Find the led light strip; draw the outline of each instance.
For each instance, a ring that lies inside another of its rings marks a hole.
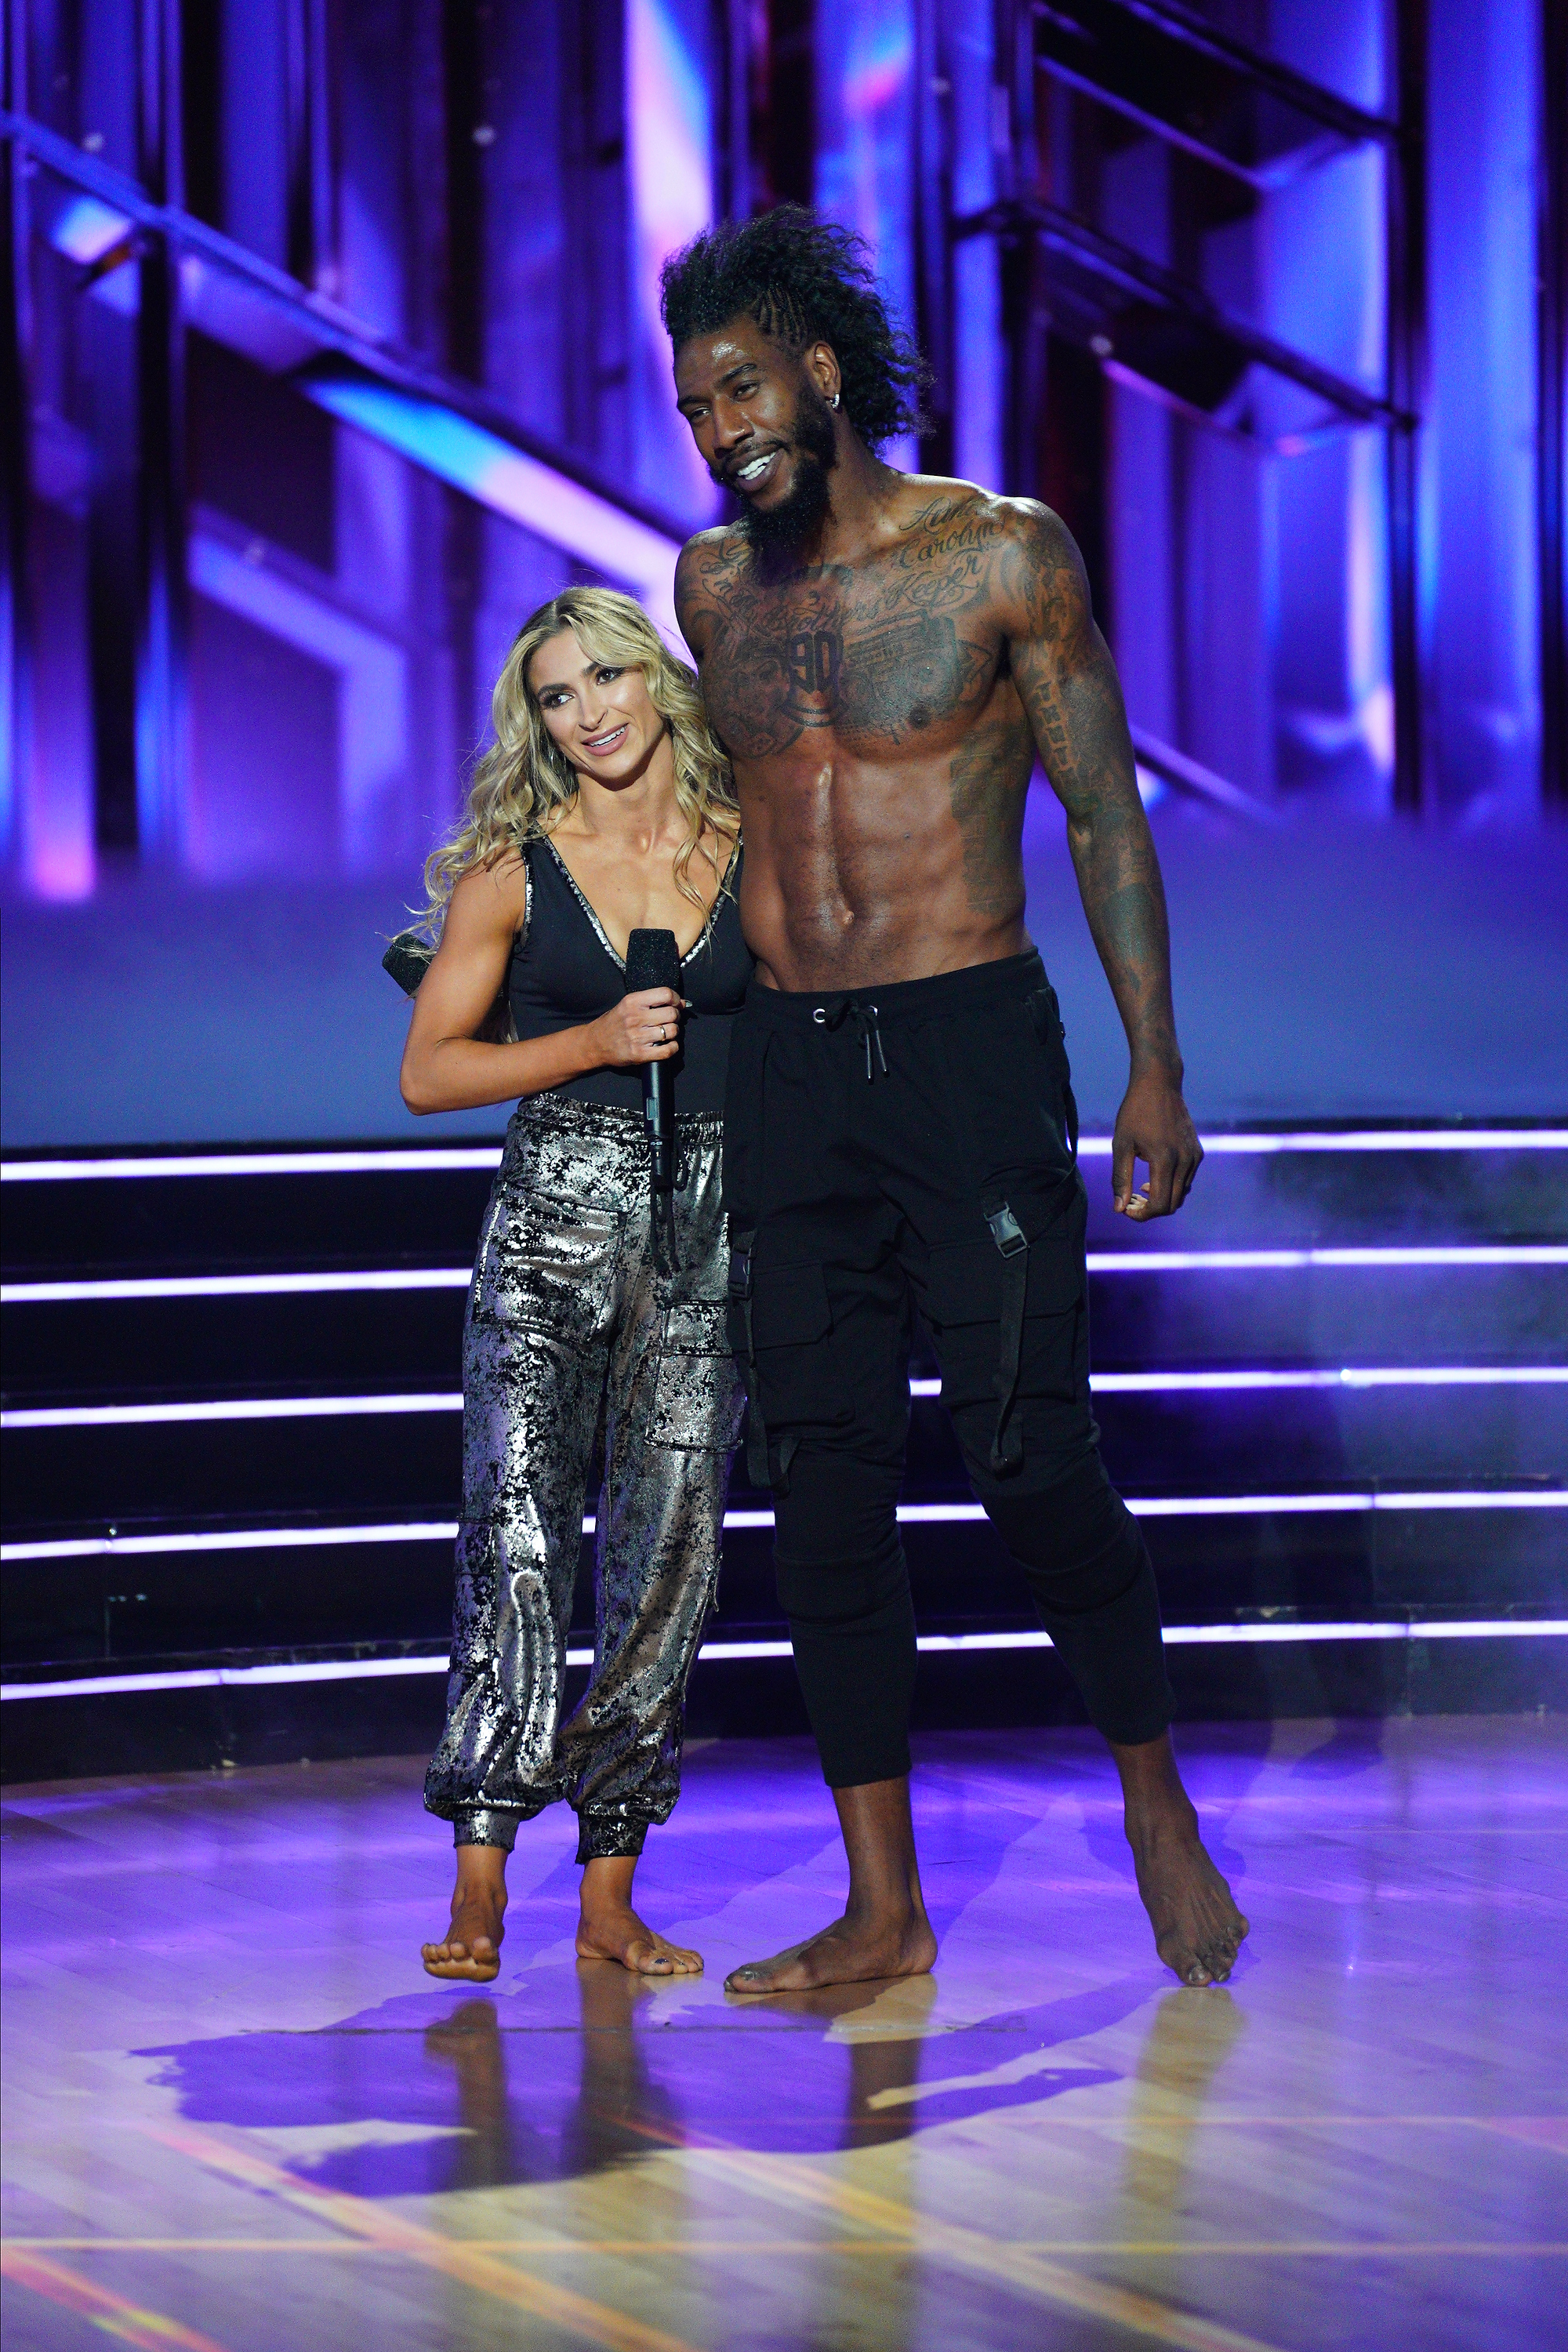
[[[1451,1508],[1568,1507],[1568,1489],[1531,1488],[1522,1490],[1375,1490],[1317,1494],[1150,1497],[1124,1496],[1128,1511],[1140,1517],[1333,1514],[1376,1510],[1406,1511]],[[981,1521],[986,1515],[979,1502],[899,1505],[898,1520],[906,1524]],[[745,1523],[772,1525],[771,1513]]]
[[[223,1528],[174,1533],[51,1539],[0,1544],[0,1563],[89,1557],[121,1558],[279,1549],[350,1548],[389,1543],[455,1543],[459,1523],[443,1521],[348,1526],[245,1529]],[[584,1534],[594,1532],[594,1519],[584,1519]]]
[[[1426,1387],[1568,1384],[1568,1366],[1484,1366],[1479,1367],[1351,1368],[1337,1370],[1240,1370],[1095,1373],[1090,1376],[1090,1389],[1099,1393],[1160,1393]],[[923,1378],[910,1381],[911,1396],[940,1398],[942,1380]]]
[[[476,1147],[174,1155],[165,1157],[124,1155],[0,1162],[0,1182],[47,1182],[185,1177],[314,1175],[494,1170],[500,1162],[501,1146]]]
[[[481,1147],[135,1156],[127,1154],[0,1162],[0,1181],[59,1181],[185,1176],[320,1174],[494,1169],[501,1157],[500,1146]],[[1311,1152],[1568,1150],[1568,1128],[1416,1130],[1380,1129],[1207,1135],[1202,1139],[1205,1153],[1217,1156]],[[1079,1139],[1079,1157],[1110,1157],[1113,1143],[1110,1136],[1085,1136]]]
[[[464,1266],[116,1278],[0,1285],[0,1304],[24,1306],[157,1299],[467,1289],[472,1270]],[[1568,1265],[1568,1244],[1493,1244],[1367,1246],[1339,1248],[1165,1252],[1131,1249],[1089,1253],[1085,1263],[1091,1275],[1177,1271],[1277,1271],[1305,1267],[1454,1266],[1513,1266]]]
[[[388,1543],[455,1542],[460,1529],[457,1521],[320,1527],[199,1530],[175,1533],[21,1540],[0,1544],[0,1564],[73,1558],[117,1558],[279,1549],[352,1547]],[[1426,1509],[1568,1508],[1568,1488],[1453,1489],[1352,1491],[1319,1494],[1124,1497],[1131,1514],[1143,1517],[1357,1513],[1368,1510],[1409,1512]],[[986,1517],[983,1507],[973,1500],[899,1504],[897,1520],[909,1525],[980,1523]],[[775,1524],[772,1509],[737,1507],[725,1512],[723,1525],[728,1531],[768,1530]],[[592,1513],[584,1517],[583,1535],[595,1535],[596,1520]]]
[[[440,1654],[397,1658],[288,1663],[253,1667],[211,1667],[0,1685],[0,1702],[223,1687],[231,1688],[447,1674],[449,1659]],[[1216,1644],[1449,1639],[1556,1638],[1568,1634],[1568,1619],[1437,1621],[1418,1620],[1302,1622],[1285,1621],[1164,1627],[1163,1641],[1169,1646]],[[1045,1650],[1054,1646],[1044,1631],[1027,1630],[918,1637],[918,1650],[927,1654]],[[700,1661],[715,1663],[790,1658],[794,1653],[787,1639],[706,1643],[699,1652]],[[592,1666],[594,1651],[570,1647],[564,1655],[567,1666]]]
[[[1568,1150],[1568,1128],[1448,1130],[1381,1129],[1204,1135],[1201,1139],[1205,1156],[1250,1155],[1286,1152],[1341,1153],[1356,1151],[1554,1150]],[[1113,1148],[1111,1137],[1079,1137],[1079,1157],[1110,1157]]]
[[[1277,1271],[1299,1268],[1355,1268],[1428,1266],[1512,1266],[1568,1265],[1568,1244],[1428,1244],[1196,1251],[1124,1250],[1089,1254],[1086,1262],[1090,1273],[1110,1274],[1184,1271]]]
[[[467,1289],[473,1276],[468,1267],[437,1267],[177,1276],[161,1276],[0,1285],[0,1305],[32,1305],[157,1299]]]
[[[224,1423],[461,1412],[462,1391],[357,1396],[237,1399],[100,1406],[13,1409],[0,1412],[0,1429],[19,1430],[158,1423]]]
[[[1114,1372],[1090,1375],[1090,1387],[1096,1393],[1166,1393],[1542,1385],[1568,1384],[1568,1366],[1353,1368],[1321,1370]],[[460,1391],[341,1397],[292,1397],[11,1409],[0,1412],[0,1429],[25,1430],[156,1423],[212,1423],[461,1412],[463,1400]],[[913,1398],[941,1398],[942,1380],[918,1377],[908,1383]]]

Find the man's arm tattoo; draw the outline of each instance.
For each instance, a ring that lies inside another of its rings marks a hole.
[[[1010,641],[1013,672],[1048,778],[1066,809],[1069,845],[1090,930],[1126,1029],[1135,1062],[1151,1061],[1179,1068],[1170,985],[1168,923],[1157,856],[1140,795],[1123,702],[1111,657],[1092,619],[1082,562],[1069,536],[1055,517],[1030,518],[1010,551],[1008,587],[1016,619]]]

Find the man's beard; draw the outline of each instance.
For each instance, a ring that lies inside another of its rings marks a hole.
[[[744,501],[741,527],[759,555],[774,557],[798,552],[816,534],[830,509],[830,474],[837,463],[837,452],[831,413],[821,395],[810,388],[803,392],[795,431],[787,446],[797,458],[795,482],[786,498],[766,509]]]

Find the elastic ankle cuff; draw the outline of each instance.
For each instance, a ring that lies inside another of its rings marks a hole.
[[[524,1817],[520,1811],[496,1808],[473,1808],[453,1818],[454,1845],[458,1848],[470,1845],[492,1846],[510,1853],[514,1847],[519,1826]]]
[[[646,1820],[631,1820],[616,1815],[580,1813],[576,1862],[580,1866],[594,1859],[632,1858],[642,1854],[648,1824]]]

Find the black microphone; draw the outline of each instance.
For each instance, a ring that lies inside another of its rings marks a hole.
[[[652,1187],[656,1195],[672,1193],[674,1179],[674,1090],[671,1060],[656,1060],[642,1066],[643,1103],[650,1146]],[[680,959],[673,929],[640,929],[630,932],[625,969],[627,994],[666,986],[679,999],[681,987]]]

